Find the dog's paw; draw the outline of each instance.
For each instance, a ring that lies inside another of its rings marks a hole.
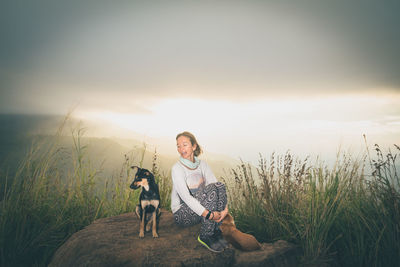
[[[153,233],[153,238],[158,238],[159,237],[157,233]]]
[[[144,238],[144,232],[140,232],[139,234],[139,238]]]

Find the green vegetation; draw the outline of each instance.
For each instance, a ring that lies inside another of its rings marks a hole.
[[[334,167],[329,168],[320,163],[311,164],[308,159],[298,160],[288,153],[282,157],[271,156],[269,163],[261,157],[257,168],[244,163],[231,171],[232,177],[223,177],[227,185],[230,209],[239,228],[256,236],[259,241],[266,242],[283,239],[296,243],[301,249],[301,259],[304,265],[373,266],[393,266],[400,262],[400,187],[396,159],[400,149],[395,145],[396,153],[389,151],[385,154],[375,145],[376,158],[353,159],[345,155],[341,156]],[[99,178],[102,166],[93,166],[86,154],[87,146],[81,144],[83,129],[73,131],[74,150],[61,148],[57,142],[62,133],[62,126],[50,144],[35,144],[20,165],[15,175],[11,177],[1,174],[0,181],[0,266],[45,266],[57,248],[75,232],[90,224],[96,219],[133,211],[138,199],[139,192],[128,189],[132,179],[129,166],[143,163],[146,147],[140,153],[125,155],[120,172],[105,180]],[[160,188],[162,207],[168,209],[170,204],[171,181],[169,174],[159,169],[158,154],[154,152],[152,166],[144,166],[154,173]],[[73,166],[63,167],[62,161],[72,162]],[[373,174],[367,175],[367,166],[372,166]]]
[[[289,240],[299,245],[302,251],[302,261],[304,265],[363,266],[397,266],[400,261],[400,183],[398,170],[399,165],[396,161],[400,148],[395,145],[396,153],[383,154],[379,146],[375,144],[376,159],[369,159],[368,165],[373,169],[372,175],[365,174],[365,162],[367,158],[356,160],[344,155],[338,160],[333,168],[329,169],[320,164],[310,165],[307,159],[303,161],[296,160],[288,153],[283,157],[275,158],[273,154],[269,164],[261,157],[255,178],[250,165],[243,164],[233,171],[234,180],[227,180],[230,209],[240,229],[254,234],[260,241],[269,242],[279,239]]]
[[[50,137],[51,143],[42,143],[34,144],[26,157],[21,163],[15,176],[10,178],[4,175],[0,175],[0,191],[2,192],[0,202],[0,266],[46,266],[57,248],[75,232],[90,224],[96,219],[133,211],[138,201],[140,190],[132,190],[128,187],[132,181],[132,176],[130,172],[134,156],[126,155],[119,174],[104,181],[103,177],[99,180],[100,169],[93,166],[86,155],[87,147],[81,144],[82,135],[84,131],[80,129],[73,131],[74,150],[62,148],[57,144],[64,127],[60,127],[55,139]],[[157,156],[155,152],[153,160],[153,171],[157,180],[162,186],[161,190],[162,202],[168,204],[168,199],[171,187],[168,183],[169,179],[163,176],[157,168]],[[63,161],[70,163],[72,158],[73,167],[67,166],[63,169]],[[145,149],[141,155],[143,161]]]

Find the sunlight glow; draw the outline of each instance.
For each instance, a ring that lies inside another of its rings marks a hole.
[[[386,106],[391,106],[400,98],[370,96],[366,95],[348,96],[300,99],[266,99],[244,103],[225,101],[209,101],[198,99],[168,99],[146,106],[150,113],[122,113],[104,110],[80,112],[77,117],[88,120],[100,122],[105,125],[111,125],[117,137],[123,131],[134,132],[157,138],[167,138],[173,142],[177,133],[187,130],[192,132],[203,142],[207,144],[207,149],[216,152],[223,152],[232,155],[248,155],[243,151],[252,150],[255,157],[260,152],[270,149],[277,150],[277,146],[298,150],[326,149],[326,145],[337,148],[340,142],[349,144],[360,143],[361,134],[386,136],[400,133],[400,117],[389,114],[382,116],[376,116],[376,110],[384,110]]]

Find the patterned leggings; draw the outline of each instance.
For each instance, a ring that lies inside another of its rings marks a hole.
[[[227,198],[225,185],[220,182],[216,182],[218,183],[213,183],[201,188],[196,192],[192,195],[208,210],[213,211],[221,211],[225,209],[227,202]],[[177,224],[182,227],[191,226],[197,224],[201,222],[200,237],[211,236],[221,223],[216,223],[215,221],[206,219],[203,217],[198,215],[189,208],[186,203],[183,203],[179,210],[174,213],[174,219]]]

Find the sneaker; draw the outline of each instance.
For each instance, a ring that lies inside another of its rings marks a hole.
[[[222,234],[222,231],[220,229],[216,229],[214,232],[214,233],[215,238],[216,236],[217,242],[219,242],[224,249],[227,248],[229,244],[228,243],[224,238]]]
[[[215,237],[214,234],[213,236],[205,237],[200,238],[200,236],[198,236],[198,241],[209,250],[213,252],[221,252],[225,249],[224,248],[218,241]]]

